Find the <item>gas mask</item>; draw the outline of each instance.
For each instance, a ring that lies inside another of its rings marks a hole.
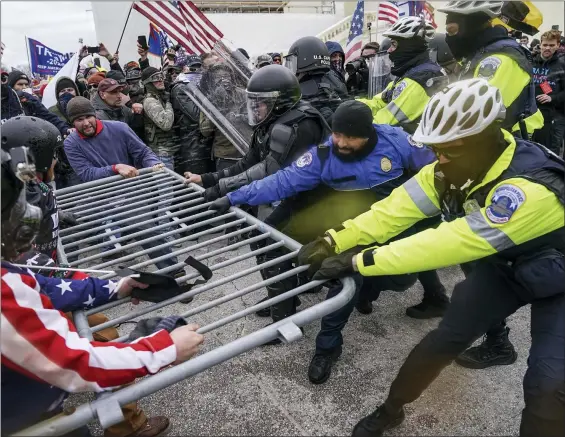
[[[10,154],[2,149],[2,247],[3,257],[7,259],[13,259],[19,254],[30,249],[39,229],[42,218],[42,213],[40,208],[29,204],[26,199],[25,184],[36,178],[35,167],[28,148],[24,147],[18,147],[10,150]]]

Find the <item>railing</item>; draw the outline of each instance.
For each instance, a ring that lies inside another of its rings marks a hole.
[[[61,231],[58,252],[59,262],[81,269],[104,270],[101,278],[114,278],[118,272],[106,269],[127,262],[130,268],[142,271],[160,261],[189,254],[200,264],[221,253],[226,260],[206,266],[212,274],[275,249],[286,249],[274,258],[253,267],[237,269],[236,273],[204,278],[187,291],[161,302],[149,305],[141,304],[139,310],[131,311],[124,306],[121,315],[94,327],[89,327],[87,315],[126,305],[131,299],[125,298],[93,308],[74,312],[73,316],[79,335],[91,339],[94,332],[132,320],[162,309],[172,310],[171,306],[191,297],[196,298],[180,316],[189,318],[307,270],[307,266],[298,266],[267,279],[257,281],[259,270],[292,260],[296,256],[300,244],[238,208],[231,208],[227,213],[219,215],[208,209],[210,202],[205,203],[200,186],[184,186],[182,177],[167,169],[156,172],[144,168],[136,178],[126,179],[116,176],[56,191],[62,211],[72,211],[78,218],[78,225]],[[74,412],[45,421],[19,432],[18,436],[48,436],[65,434],[96,419],[106,428],[124,420],[120,406],[140,399],[277,338],[286,343],[302,338],[301,327],[337,310],[348,303],[356,291],[352,278],[344,278],[342,291],[336,296],[275,323],[208,351],[182,364],[169,368],[116,392],[103,394],[94,401],[77,407]],[[311,281],[285,293],[236,312],[226,311],[220,318],[202,326],[197,332],[204,334],[321,285],[324,281]],[[176,282],[180,285],[202,276],[200,271],[185,272],[186,264],[179,262],[156,271],[164,274],[182,269],[183,275],[176,275]],[[252,278],[244,289],[210,295],[223,285],[241,278]],[[231,237],[240,237],[238,241],[205,253],[197,253],[198,249],[220,242],[226,242]],[[231,257],[230,250],[253,245],[246,253]],[[189,235],[169,241],[164,237],[180,233]],[[108,255],[116,255],[126,250],[130,252],[109,260],[100,259]],[[155,258],[154,251],[169,249],[166,254]],[[187,243],[187,247],[171,250],[173,246]],[[124,335],[115,341],[127,341],[128,336]],[[159,225],[165,217],[167,222]]]

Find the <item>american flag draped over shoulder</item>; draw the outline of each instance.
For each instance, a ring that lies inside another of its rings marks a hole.
[[[352,17],[351,25],[348,40],[345,49],[345,64],[360,56],[363,43],[362,41],[364,21],[364,1],[360,0],[357,4],[355,11]]]
[[[132,3],[132,8],[137,11],[166,32],[169,36],[175,40],[185,49],[187,54],[201,54],[211,51],[214,45],[224,36],[191,1],[149,1],[143,0]]]
[[[377,20],[380,21],[384,21],[393,24],[399,19],[399,8],[395,2],[380,2],[379,5]]]

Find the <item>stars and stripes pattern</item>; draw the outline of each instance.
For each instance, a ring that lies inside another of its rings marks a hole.
[[[19,373],[46,382],[46,386],[29,385],[35,390],[51,390],[50,385],[69,392],[91,391],[100,392],[120,386],[150,373],[155,373],[176,360],[176,349],[168,333],[162,330],[150,336],[139,339],[132,343],[108,343],[92,342],[79,336],[73,324],[62,314],[46,292],[46,288],[51,288],[51,292],[88,301],[96,300],[100,295],[116,294],[109,281],[92,282],[88,279],[83,281],[73,281],[44,278],[49,283],[42,283],[40,275],[35,276],[24,270],[2,262],[1,296],[2,300],[1,315],[2,332],[0,349],[2,356],[2,364]],[[33,410],[33,402],[21,407]],[[29,393],[30,398],[43,395],[37,393]],[[3,399],[8,399],[10,394],[3,392]],[[18,389],[26,390],[25,384]]]
[[[211,51],[216,43],[224,36],[191,1],[152,1],[142,0],[133,3],[132,8],[140,13],[166,32],[170,37],[176,41],[186,50],[187,54],[202,54]]]
[[[387,22],[393,24],[399,19],[399,8],[395,2],[380,2],[378,11],[377,20]]]
[[[351,25],[347,43],[345,49],[345,64],[357,58],[361,55],[361,50],[363,45],[362,36],[363,38],[364,15],[364,1],[360,0],[357,4],[355,11],[352,17]]]

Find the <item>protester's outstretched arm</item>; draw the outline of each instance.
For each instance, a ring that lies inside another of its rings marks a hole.
[[[2,324],[1,347],[3,364],[18,371],[33,375],[49,384],[70,392],[92,391],[97,392],[111,389],[133,381],[137,378],[155,372],[177,360],[177,349],[169,333],[163,330],[149,337],[144,337],[132,344],[90,342],[84,338],[80,338],[71,322],[60,312],[54,309],[48,297],[39,293],[39,285],[32,276],[7,272],[2,268]]]

